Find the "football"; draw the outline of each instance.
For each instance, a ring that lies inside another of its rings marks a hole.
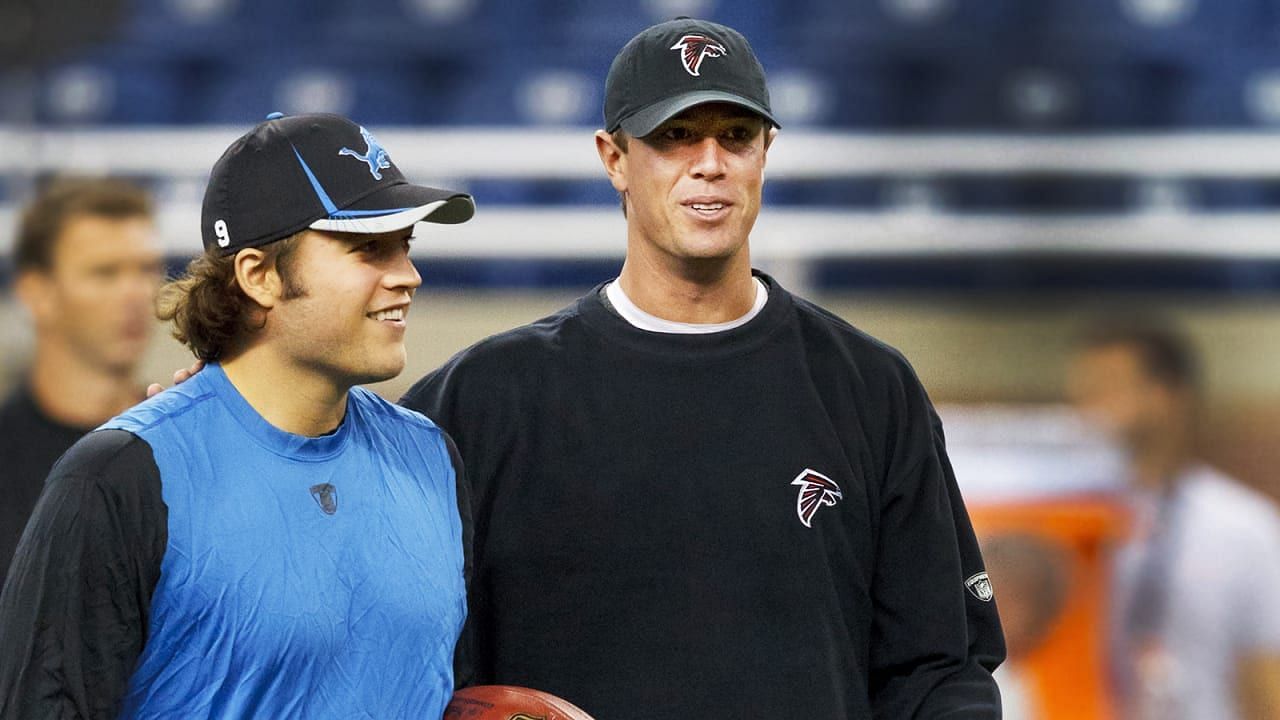
[[[443,720],[594,720],[586,712],[567,701],[547,693],[523,687],[491,685],[470,687],[458,690],[453,696],[444,713]]]

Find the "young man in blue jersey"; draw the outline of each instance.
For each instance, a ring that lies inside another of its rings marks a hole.
[[[452,656],[465,615],[464,502],[459,461],[450,440],[427,419],[354,386],[395,376],[405,367],[404,320],[420,278],[408,257],[409,234],[417,222],[458,223],[475,211],[469,195],[408,184],[373,135],[348,120],[333,115],[273,116],[234,143],[213,168],[202,212],[203,255],[161,293],[161,314],[207,366],[197,377],[113,419],[70,449],[51,472],[0,599],[0,718],[55,717],[334,717],[440,717],[453,689]]]

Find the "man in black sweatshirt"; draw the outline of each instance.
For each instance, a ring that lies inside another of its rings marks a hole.
[[[620,275],[553,316],[488,339],[464,351],[414,386],[401,402],[434,418],[457,441],[472,483],[476,532],[469,640],[475,682],[533,686],[562,696],[605,720],[681,720],[752,717],[803,720],[846,718],[999,718],[999,698],[991,673],[1005,653],[992,591],[946,455],[941,425],[915,373],[900,354],[750,268],[748,236],[759,212],[766,153],[777,130],[761,68],[745,39],[732,28],[680,18],[644,30],[617,55],[606,81],[605,126],[594,139],[627,218],[627,257]]]

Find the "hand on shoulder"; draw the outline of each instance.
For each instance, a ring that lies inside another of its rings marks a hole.
[[[196,360],[192,365],[187,368],[176,370],[173,375],[173,384],[177,385],[189,379],[201,370],[205,364],[203,360]],[[156,383],[151,383],[146,390],[146,397],[150,398],[166,389],[162,384]]]

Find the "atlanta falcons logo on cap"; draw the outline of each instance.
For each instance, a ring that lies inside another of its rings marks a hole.
[[[807,527],[811,527],[811,522],[814,515],[821,506],[834,506],[842,497],[842,492],[837,484],[826,476],[811,469],[806,468],[790,484],[800,486],[796,507],[800,521]]]
[[[699,77],[702,61],[708,57],[721,57],[728,54],[727,49],[720,43],[706,36],[697,34],[686,34],[669,50],[681,50],[681,60],[686,71],[692,76]]]

